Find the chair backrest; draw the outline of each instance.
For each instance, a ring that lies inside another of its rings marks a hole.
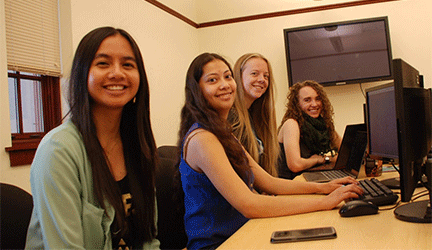
[[[0,198],[1,230],[1,235],[0,233],[1,242],[0,249],[25,249],[26,236],[31,216],[33,205],[32,195],[20,188],[10,184],[0,183]]]
[[[158,147],[157,151],[160,158],[166,158],[171,159],[175,161],[177,161],[177,146],[168,145],[165,145]]]
[[[156,191],[158,210],[158,238],[161,244],[160,249],[182,249],[186,247],[187,241],[187,237],[184,225],[184,211],[183,194],[180,183],[180,180],[176,179],[177,167],[176,169],[177,158],[177,146],[162,146],[158,148],[159,162],[156,172]]]

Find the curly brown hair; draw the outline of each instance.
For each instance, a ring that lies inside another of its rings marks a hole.
[[[299,82],[290,87],[290,90],[287,96],[288,101],[286,105],[286,111],[282,119],[282,121],[278,129],[279,132],[285,121],[291,118],[297,121],[300,128],[303,126],[304,120],[304,113],[301,109],[299,103],[299,91],[304,87],[308,86],[314,89],[317,93],[322,102],[322,106],[321,115],[325,122],[327,129],[329,132],[330,138],[335,138],[336,135],[333,118],[334,114],[334,110],[326,93],[322,85],[312,80],[308,80],[301,82]]]

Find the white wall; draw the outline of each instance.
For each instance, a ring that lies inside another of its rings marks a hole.
[[[393,55],[404,59],[424,74],[426,87],[432,87],[432,52],[430,42],[432,38],[432,21],[429,14],[432,3],[428,0],[403,0],[357,7],[259,20],[200,29],[196,29],[150,4],[141,0],[61,0],[61,16],[71,16],[62,21],[62,49],[65,76],[67,75],[73,53],[80,39],[93,28],[108,25],[126,29],[137,41],[141,50],[149,80],[151,95],[151,117],[157,145],[176,144],[180,110],[184,99],[184,85],[186,70],[194,57],[203,51],[222,53],[232,64],[242,54],[250,52],[258,52],[268,57],[273,67],[277,88],[277,99],[276,110],[279,122],[283,114],[288,87],[283,37],[283,29],[314,24],[372,17],[381,16],[389,16]],[[326,88],[336,112],[335,120],[337,132],[342,133],[346,124],[363,122],[362,105],[364,101],[358,84]],[[7,91],[0,91],[0,181],[15,184],[29,190],[29,166],[10,168],[8,155],[3,148],[10,146],[10,129]],[[7,89],[7,74],[4,29],[4,0],[0,0],[0,88]],[[364,89],[374,84],[370,83],[361,85]],[[63,78],[62,85],[66,82]]]
[[[101,0],[97,1],[79,0],[61,0],[61,17],[69,16],[69,20],[62,19],[61,30],[62,39],[66,41],[62,45],[63,67],[64,76],[68,75],[73,53],[82,37],[94,28],[102,26],[112,26],[124,29],[132,35],[139,45],[143,56],[150,87],[151,103],[151,119],[157,145],[176,144],[180,110],[182,105],[186,70],[192,60],[198,53],[199,49],[196,29],[182,21],[164,12],[152,5],[142,0]],[[0,149],[0,181],[14,184],[30,191],[29,176],[29,166],[10,167],[9,156],[3,149],[11,145],[10,136],[9,106],[7,91],[0,91]],[[0,18],[1,22],[0,31],[0,88],[7,89],[7,78],[6,49],[4,31],[4,0],[0,0]],[[62,88],[67,82],[67,76],[62,81]]]
[[[432,59],[431,55],[432,23],[430,12],[432,4],[429,0],[405,0],[347,8],[265,19],[199,29],[199,42],[201,51],[212,51],[220,53],[228,57],[232,63],[244,53],[259,52],[268,58],[272,66],[277,88],[276,107],[277,118],[279,123],[285,111],[286,97],[288,86],[283,29],[325,23],[382,16],[388,16],[393,57],[403,59],[416,68],[425,76],[425,83],[426,87],[432,87]],[[347,124],[363,122],[363,109],[362,105],[365,101],[359,84],[341,86],[327,87],[326,90],[335,110],[335,123],[337,131],[342,135]],[[376,85],[376,83],[361,84],[363,89]]]
[[[176,143],[179,121],[179,116],[183,98],[185,73],[189,64],[198,52],[197,30],[184,22],[162,11],[156,7],[142,0],[125,0],[121,1],[115,0],[101,1],[73,0],[71,8],[72,18],[73,49],[77,46],[82,37],[91,30],[97,27],[107,25],[122,28],[129,32],[139,44],[142,53],[150,87],[152,125],[157,145]]]
[[[4,90],[0,92],[0,162],[0,181],[3,182],[19,185],[28,190],[29,190],[30,186],[28,182],[29,171],[29,167],[11,168],[9,164],[9,156],[5,149],[5,147],[11,146],[11,140],[10,123],[8,91],[7,72],[6,40],[5,34],[4,13],[4,0],[0,0],[0,89]]]

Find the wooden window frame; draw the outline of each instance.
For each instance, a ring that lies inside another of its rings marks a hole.
[[[9,153],[10,161],[10,165],[13,166],[29,165],[33,160],[37,148],[41,140],[46,133],[60,124],[62,119],[61,116],[60,77],[40,75],[42,76],[38,76],[24,75],[18,72],[14,73],[8,73],[9,77],[24,79],[37,80],[41,81],[44,128],[44,132],[40,133],[11,133],[12,141],[12,146],[4,149]],[[22,117],[21,111],[18,115]]]

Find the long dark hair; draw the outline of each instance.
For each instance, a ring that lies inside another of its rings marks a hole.
[[[230,162],[239,176],[246,182],[250,180],[250,176],[248,175],[250,168],[245,154],[241,145],[232,134],[232,129],[230,124],[220,118],[216,110],[210,106],[210,105],[203,95],[199,83],[203,73],[203,67],[208,63],[214,60],[219,60],[225,63],[228,67],[232,75],[232,70],[228,62],[221,55],[210,53],[203,53],[195,58],[188,69],[186,78],[185,95],[185,103],[181,111],[181,119],[178,144],[179,149],[181,149],[183,140],[187,132],[192,125],[197,121],[202,127],[202,128],[214,134],[219,140],[224,148]]]
[[[106,209],[105,200],[115,208],[115,222],[122,232],[127,230],[125,222],[125,212],[120,190],[110,171],[104,152],[96,135],[96,128],[92,118],[91,109],[93,102],[89,94],[87,86],[88,75],[91,64],[100,45],[105,38],[119,34],[128,40],[133,50],[140,76],[140,82],[135,101],[128,102],[123,109],[120,127],[120,131],[124,150],[125,160],[132,195],[135,207],[136,223],[136,234],[142,237],[134,240],[136,245],[154,238],[156,234],[155,217],[155,168],[157,159],[156,148],[150,121],[149,98],[149,88],[142,58],[141,53],[134,39],[124,30],[111,27],[102,27],[89,32],[81,41],[76,51],[71,70],[69,92],[69,99],[71,120],[81,133],[92,168],[94,193],[101,207]]]

